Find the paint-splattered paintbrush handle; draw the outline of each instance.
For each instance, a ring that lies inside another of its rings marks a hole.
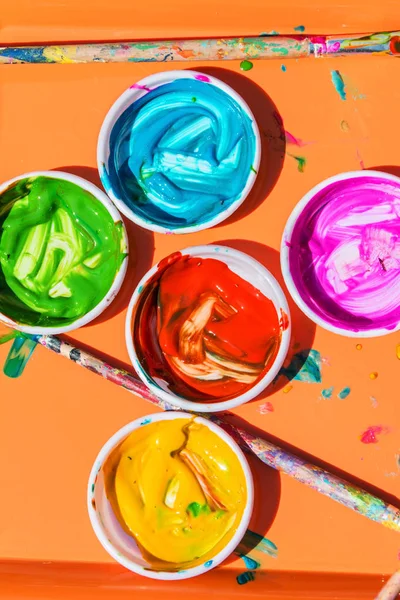
[[[393,574],[381,591],[375,599],[376,600],[395,600],[399,597],[400,591],[400,571]]]
[[[154,41],[143,41],[100,43],[91,43],[33,46],[12,46],[0,48],[0,64],[35,63],[65,64],[71,63],[114,62],[215,61],[224,60],[250,60],[278,58],[302,58],[310,56],[341,56],[349,54],[381,54],[398,55],[400,51],[400,32],[389,32],[352,36],[345,38],[334,36],[296,36],[292,37],[272,36]]]
[[[291,453],[261,438],[255,436],[240,428],[236,428],[217,416],[204,415],[223,427],[232,434],[242,448],[255,454],[262,462],[275,469],[285,473],[322,494],[363,515],[394,530],[400,531],[400,511],[377,497],[314,465],[308,463]],[[54,336],[42,336],[37,339],[40,344],[118,385],[166,410],[172,410],[176,408],[155,396],[137,378],[125,371],[113,367],[96,357]]]

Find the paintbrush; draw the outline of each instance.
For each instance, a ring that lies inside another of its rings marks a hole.
[[[204,414],[203,416],[212,420],[230,433],[243,449],[256,455],[262,462],[275,469],[285,473],[309,487],[372,520],[396,531],[400,531],[400,510],[377,497],[333,474],[317,466],[307,462],[298,456],[244,430],[230,424],[222,418],[215,415]],[[176,410],[176,407],[153,395],[138,378],[124,370],[113,367],[97,357],[55,336],[50,335],[30,336],[16,332],[18,336],[40,344],[46,348],[62,356],[120,386],[165,410]],[[18,363],[18,354],[14,358]]]
[[[387,582],[378,595],[374,600],[396,600],[400,593],[400,571],[396,571]]]
[[[65,64],[69,63],[116,62],[213,61],[236,60],[281,59],[329,56],[333,57],[359,54],[400,55],[400,31],[395,31],[342,37],[333,35],[327,36],[294,36],[264,35],[256,37],[239,37],[225,38],[141,41],[65,44],[29,46],[9,46],[0,48],[0,64],[32,63],[36,64],[47,63]]]

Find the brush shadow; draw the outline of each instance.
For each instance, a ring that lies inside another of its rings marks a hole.
[[[224,226],[236,222],[250,214],[260,206],[269,195],[277,182],[283,167],[286,144],[282,118],[273,102],[260,86],[245,76],[226,69],[215,67],[201,67],[197,71],[218,78],[238,92],[249,106],[255,117],[260,130],[261,144],[261,160],[255,183],[249,195],[242,205],[231,216],[216,227]]]
[[[129,254],[128,265],[126,275],[120,290],[113,302],[94,320],[90,322],[90,326],[102,323],[114,317],[122,312],[128,305],[134,290],[140,280],[147,271],[151,268],[154,254],[154,237],[153,233],[140,227],[121,215],[126,228],[129,245]],[[62,171],[79,176],[89,181],[104,191],[101,182],[99,174],[97,169],[89,166],[63,166],[52,170]]]
[[[255,241],[239,239],[231,239],[214,242],[218,245],[227,246],[245,253],[249,255],[258,261],[272,273],[282,288],[288,302],[291,318],[292,328],[291,341],[287,357],[285,361],[285,366],[291,365],[289,377],[287,368],[285,375],[281,375],[251,402],[257,402],[275,393],[284,387],[287,383],[289,379],[295,377],[300,370],[307,359],[310,350],[312,346],[315,335],[316,326],[298,307],[293,300],[286,287],[282,274],[280,266],[280,257],[279,252],[270,247]],[[292,361],[296,354],[297,360]]]
[[[312,454],[305,452],[299,448],[284,441],[262,430],[240,417],[231,413],[225,413],[224,418],[229,424],[243,429],[255,436],[262,438],[271,443],[278,446],[282,449],[291,453],[311,464],[321,468],[334,475],[343,479],[352,485],[356,486],[390,504],[400,510],[400,499],[389,493],[327,462],[320,459]],[[267,468],[273,470],[269,467]]]

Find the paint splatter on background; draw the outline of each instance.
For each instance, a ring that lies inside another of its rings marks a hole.
[[[287,153],[288,155],[297,161],[297,168],[300,173],[304,173],[305,168],[307,161],[305,157],[301,156],[293,155],[289,153]]]
[[[321,394],[324,399],[330,399],[332,396],[334,390],[334,386],[332,386],[328,388],[322,390]]]
[[[351,388],[349,387],[344,387],[338,394],[338,398],[342,400],[346,399],[349,395],[351,391]]]
[[[296,31],[302,33],[305,31],[305,26],[303,25],[297,25],[299,26],[295,26],[294,29]]]
[[[386,426],[378,425],[368,427],[360,436],[360,441],[365,444],[376,444],[380,441],[377,436],[390,433],[390,429]]]
[[[342,76],[338,70],[334,70],[332,71],[331,72],[331,76],[332,82],[335,88],[341,99],[341,100],[345,101],[346,100],[346,96],[345,83]]]
[[[271,402],[264,402],[263,404],[259,405],[258,409],[260,413],[261,414],[265,414],[269,413],[274,412],[274,408]]]
[[[248,529],[244,537],[234,552],[238,557],[242,559],[248,571],[239,574],[236,578],[237,584],[242,585],[255,580],[255,573],[254,571],[262,566],[262,560],[267,556],[274,558],[277,558],[278,548],[272,541]],[[257,558],[253,555],[256,554]]]
[[[287,71],[287,67],[283,64],[282,63],[281,68],[282,72],[286,72]]]
[[[247,60],[243,60],[240,64],[240,69],[244,71],[248,71],[252,69],[253,68],[253,64],[251,61]]]
[[[314,349],[306,349],[298,352],[294,355],[288,367],[283,367],[278,374],[286,376],[290,381],[292,379],[308,383],[322,383],[321,366],[321,357],[320,352]]]

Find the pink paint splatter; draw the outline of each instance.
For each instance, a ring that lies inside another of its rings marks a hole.
[[[260,414],[266,414],[270,412],[274,412],[274,408],[272,404],[269,402],[265,402],[258,407]]]
[[[200,74],[199,74],[195,76],[195,80],[196,79],[203,82],[210,82],[210,78],[204,75]]]
[[[309,143],[295,137],[294,135],[289,132],[285,130],[285,138],[287,143],[301,147],[305,146]]]
[[[379,442],[377,435],[383,434],[387,434],[391,431],[388,427],[380,425],[377,425],[368,427],[360,436],[360,441],[365,444],[371,444],[371,443],[375,444]]]
[[[148,92],[152,91],[150,90],[152,89],[144,85],[141,85],[136,83],[132,85],[131,84],[130,89],[137,89],[144,90]]]

